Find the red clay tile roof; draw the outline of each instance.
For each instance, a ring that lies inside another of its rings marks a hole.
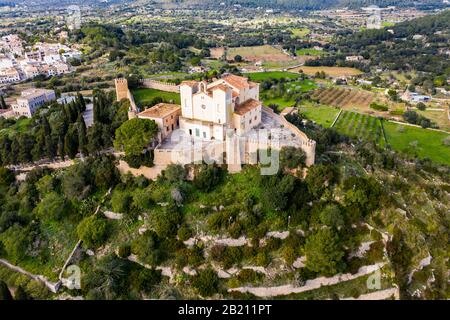
[[[243,89],[247,88],[250,86],[247,78],[229,74],[230,75],[223,76],[222,79],[227,83],[233,87],[240,90]]]
[[[160,103],[156,105],[141,112],[137,115],[139,119],[140,118],[142,117],[149,118],[163,118],[167,116],[176,111],[181,109],[181,105],[162,103]]]
[[[210,88],[209,89],[209,90],[214,91],[215,89],[219,89],[226,92],[230,89],[231,89],[230,87],[224,84],[219,84],[214,86]]]
[[[188,81],[183,81],[182,80],[181,85],[187,85],[191,87],[193,87],[197,85],[198,83],[197,81],[193,80],[186,80]]]
[[[234,113],[238,114],[239,115],[243,115],[252,110],[260,106],[261,106],[261,102],[254,99],[250,99],[235,107],[235,109]]]

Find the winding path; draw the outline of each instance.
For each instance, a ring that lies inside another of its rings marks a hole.
[[[29,272],[18,266],[12,264],[6,260],[4,259],[0,259],[0,264],[1,264],[14,271],[22,274],[27,276],[32,279],[43,283],[51,292],[55,293],[59,290],[61,283],[60,281],[56,282],[52,282],[50,281],[45,277],[41,275],[36,275]]]
[[[329,278],[321,277],[311,280],[307,280],[305,285],[300,287],[294,287],[292,284],[272,287],[253,287],[247,286],[228,289],[229,292],[237,291],[243,293],[250,293],[259,297],[271,297],[287,295],[294,293],[300,293],[317,289],[323,286],[328,286],[351,280],[373,273],[383,267],[386,263],[380,263],[361,267],[356,274],[347,274],[337,275]]]

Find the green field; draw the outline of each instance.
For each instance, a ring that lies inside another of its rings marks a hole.
[[[261,100],[265,103],[263,104],[267,106],[271,104],[275,104],[279,106],[277,110],[282,111],[286,107],[290,107],[295,105],[296,101],[294,96],[287,98],[283,96],[276,96],[276,92],[274,96],[275,91],[271,89],[271,90],[262,91]],[[300,80],[288,82],[284,84],[287,92],[295,94],[295,93],[299,93],[306,92],[312,90],[316,88],[316,83],[308,79]]]
[[[382,21],[382,26],[385,27],[390,27],[395,26],[395,23],[393,22],[388,21],[384,21],[383,23]]]
[[[142,88],[131,90],[134,97],[135,101],[138,106],[145,106],[146,104],[150,104],[155,97],[160,97],[165,101],[163,102],[180,104],[180,97],[178,93],[166,92],[153,89]]]
[[[450,134],[417,127],[407,126],[385,121],[383,124],[387,141],[391,146],[395,150],[404,152],[410,155],[415,155],[421,158],[428,158],[435,162],[450,165],[450,145],[445,145],[444,140],[450,140]]]
[[[317,88],[317,86],[315,82],[307,79],[303,80],[301,80],[290,82],[285,83],[285,87],[289,90],[291,90],[295,92],[305,92],[310,91]]]
[[[356,138],[364,140],[371,140],[383,145],[385,144],[382,128],[381,122],[378,118],[363,114],[349,111],[343,111],[341,114],[334,127],[338,131],[343,134]]]
[[[339,111],[339,109],[333,107],[322,105],[302,105],[299,109],[301,113],[311,120],[327,128],[331,126],[333,122]]]
[[[311,30],[307,28],[294,28],[290,30],[292,33],[292,37],[297,38],[302,38],[310,34]]]
[[[220,60],[208,59],[202,59],[202,65],[204,65],[212,69],[214,69],[218,70],[223,67],[226,63]]]
[[[274,71],[270,72],[264,72],[248,73],[244,75],[249,78],[252,81],[260,82],[269,79],[283,79],[281,78],[295,79],[299,78],[299,74],[295,73],[279,71]]]
[[[304,49],[300,49],[296,50],[296,54],[299,56],[305,55],[318,56],[325,54],[323,53],[325,52],[321,50],[317,50],[312,48],[302,48]]]

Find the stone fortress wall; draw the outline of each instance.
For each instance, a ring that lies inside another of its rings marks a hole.
[[[130,90],[129,89],[127,79],[123,78],[117,78],[119,79],[115,79],[116,99],[118,101],[122,101],[120,100],[125,99],[129,100],[130,104],[130,109],[128,113],[128,118],[130,119],[135,118],[139,110],[138,109],[133,96]]]
[[[179,86],[173,83],[159,81],[151,79],[144,79],[140,81],[140,83],[141,87],[145,88],[149,88],[163,91],[170,92],[178,93],[181,91],[180,90]]]

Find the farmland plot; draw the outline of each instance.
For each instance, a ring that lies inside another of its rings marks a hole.
[[[373,101],[374,95],[370,92],[363,91],[350,89],[346,88],[327,88],[316,90],[311,96],[311,97],[321,103],[341,108],[348,109],[354,107],[369,108],[370,103]]]
[[[363,140],[371,140],[376,142],[382,145],[385,143],[381,124],[380,119],[375,117],[354,112],[348,111],[343,111],[340,116],[334,127],[341,133],[349,136]]]

